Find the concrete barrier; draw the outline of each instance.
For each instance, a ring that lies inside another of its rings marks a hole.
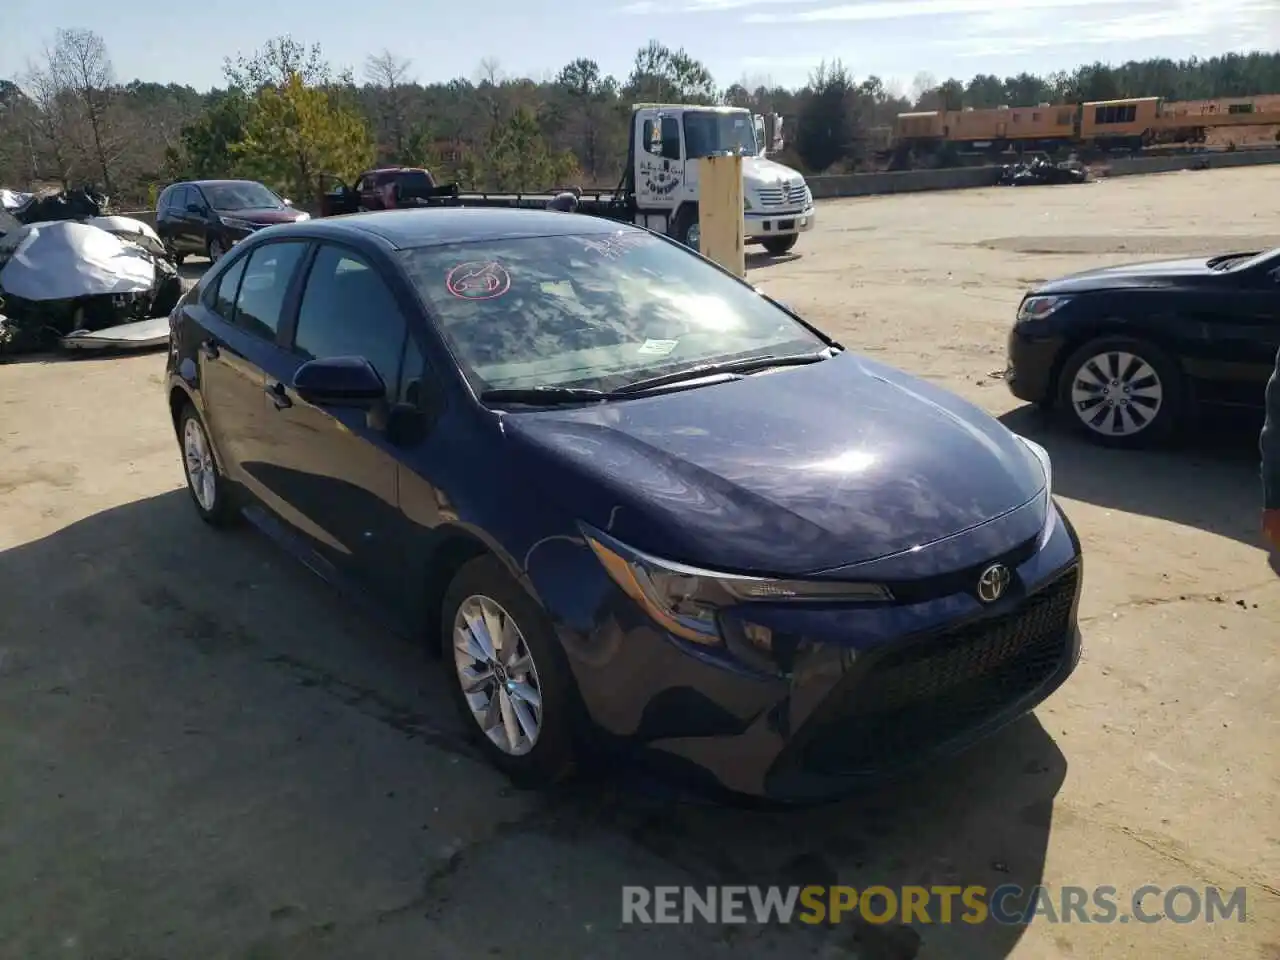
[[[1098,169],[1098,173],[1111,177],[1173,172],[1188,170],[1221,169],[1274,164],[1280,163],[1280,150],[1267,149],[1214,153],[1153,157],[1119,158]]]
[[[998,182],[1001,167],[985,166],[827,176],[815,176],[806,178],[815,199],[839,198],[941,190],[952,190],[994,186]]]

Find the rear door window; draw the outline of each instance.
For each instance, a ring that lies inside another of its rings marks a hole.
[[[291,279],[300,260],[308,245],[306,241],[287,241],[262,245],[253,250],[247,260],[237,296],[235,314],[232,322],[237,326],[265,340],[274,340],[280,322],[282,310]]]

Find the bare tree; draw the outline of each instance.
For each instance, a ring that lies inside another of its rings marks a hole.
[[[92,31],[80,29],[58,30],[55,46],[48,54],[50,72],[57,86],[75,99],[89,128],[93,160],[101,175],[103,190],[110,196],[112,189],[109,152],[112,147],[109,111],[115,90],[112,64],[103,39]]]
[[[32,148],[32,180],[38,180],[44,174],[50,174],[67,188],[75,171],[76,137],[76,118],[71,95],[60,85],[57,75],[48,62],[43,66],[31,65],[19,85],[27,101],[27,107],[22,114],[44,157],[52,162],[53,170],[41,171],[37,152]]]
[[[502,81],[503,75],[500,63],[495,57],[485,57],[480,62],[477,69],[477,84],[487,83],[496,87]]]
[[[380,54],[368,56],[365,65],[365,76],[368,82],[378,90],[378,99],[383,127],[390,135],[397,162],[403,162],[408,123],[408,86],[413,82],[410,74],[411,60],[396,56],[389,49],[384,49]]]

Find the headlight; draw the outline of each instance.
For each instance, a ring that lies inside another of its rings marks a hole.
[[[1017,316],[1018,322],[1043,318],[1055,312],[1068,303],[1071,298],[1063,296],[1032,296],[1024,299],[1019,308]]]
[[[609,575],[629,597],[639,604],[654,621],[674,635],[693,642],[714,645],[722,642],[716,619],[719,609],[737,604],[766,601],[808,602],[870,602],[892,600],[890,592],[880,584],[786,580],[719,573],[659,559],[637,551],[602,533],[583,525],[584,536]]]
[[[1015,434],[1018,438],[1038,460],[1044,473],[1045,485],[1044,491],[1046,511],[1045,525],[1041,533],[1037,549],[1042,548],[1052,534],[1056,524],[1056,510],[1054,505],[1052,489],[1053,475],[1051,458],[1047,450],[1039,444],[1020,434]]]
[[[245,220],[232,217],[220,216],[219,220],[221,224],[229,228],[251,230],[255,229],[256,225]]]
[[[310,214],[304,211],[299,212],[295,222],[301,222],[310,220],[311,218]]]

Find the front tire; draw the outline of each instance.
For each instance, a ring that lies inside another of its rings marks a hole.
[[[233,524],[237,516],[227,482],[220,472],[206,429],[194,407],[189,403],[183,407],[178,419],[178,435],[182,450],[188,490],[202,520],[214,527],[225,527]]]
[[[573,772],[575,752],[571,719],[573,682],[567,659],[544,612],[494,556],[482,556],[461,567],[444,596],[441,627],[442,659],[462,721],[489,761],[520,787],[546,787],[566,779]]]
[[[672,235],[675,240],[696,252],[700,252],[700,230],[699,213],[695,205],[687,205],[685,210],[680,214],[673,226]]]
[[[1182,375],[1174,362],[1155,344],[1139,338],[1114,336],[1099,338],[1084,344],[1064,361],[1058,381],[1057,407],[1073,428],[1096,442],[1115,447],[1134,448],[1167,441],[1175,432],[1182,409],[1184,391]]]
[[[790,252],[796,245],[798,241],[798,234],[794,234],[787,236],[766,238],[762,242],[765,249],[770,255],[779,256]]]

